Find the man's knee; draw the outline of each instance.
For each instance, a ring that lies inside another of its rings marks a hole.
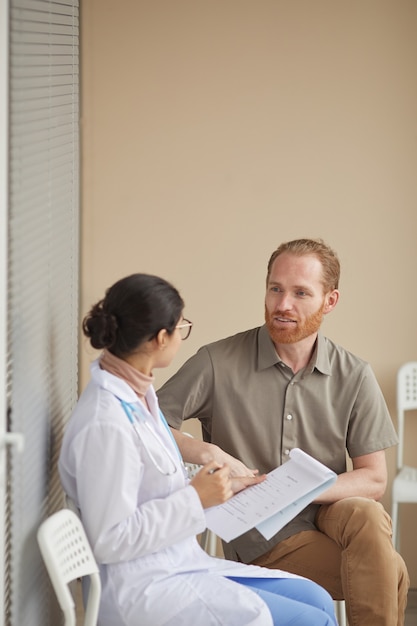
[[[316,521],[318,528],[327,534],[331,526],[337,525],[341,531],[356,531],[368,529],[374,531],[379,535],[378,530],[391,537],[392,529],[390,517],[381,504],[371,499],[360,497],[349,497],[336,502],[330,505],[320,507]]]

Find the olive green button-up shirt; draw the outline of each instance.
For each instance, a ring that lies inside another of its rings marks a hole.
[[[399,443],[383,396],[370,365],[319,333],[314,353],[308,365],[296,374],[280,360],[265,325],[201,347],[157,393],[161,408],[171,426],[180,428],[184,419],[198,418],[201,423],[204,440],[216,444],[251,468],[257,468],[262,473],[270,471],[287,460],[291,449],[297,446],[339,474],[347,470],[346,453],[353,458],[387,448]],[[310,505],[268,541],[255,529],[243,535],[224,547],[226,556],[249,562],[266,552],[279,541],[303,530],[313,529],[317,505]]]

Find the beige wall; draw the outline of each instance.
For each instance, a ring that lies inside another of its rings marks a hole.
[[[341,300],[335,312],[325,320],[324,331],[335,340],[372,363],[395,420],[395,376],[400,363],[417,358],[416,310],[417,224],[417,3],[413,0],[314,0],[184,0],[85,0],[82,4],[83,169],[82,174],[82,314],[118,277],[138,271],[160,274],[178,286],[186,302],[186,315],[196,323],[192,334],[171,368],[157,373],[157,387],[201,344],[262,323],[266,260],[279,242],[301,236],[322,237],[338,250],[342,263]],[[413,537],[417,508],[412,506],[404,517],[402,550],[410,569],[413,585],[417,587],[417,551]],[[81,343],[81,387],[87,379],[87,364],[94,354]],[[417,464],[416,427],[409,440],[408,461]],[[388,452],[390,480],[395,470],[394,450]],[[389,489],[383,503],[390,508]]]

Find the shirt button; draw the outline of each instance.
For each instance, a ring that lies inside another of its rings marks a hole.
[[[294,417],[290,414],[288,414],[286,418],[288,420],[292,420],[293,418]]]
[[[290,452],[289,448],[288,450],[287,448],[284,452],[284,455],[289,456]]]

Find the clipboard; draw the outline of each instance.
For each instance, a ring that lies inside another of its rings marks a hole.
[[[336,473],[300,449],[295,447],[290,453],[289,460],[269,473],[264,482],[249,487],[236,494],[223,504],[205,510],[207,527],[223,540],[229,542],[255,527],[264,537],[268,540],[300,512],[320,494],[331,486],[335,482],[337,477]]]

